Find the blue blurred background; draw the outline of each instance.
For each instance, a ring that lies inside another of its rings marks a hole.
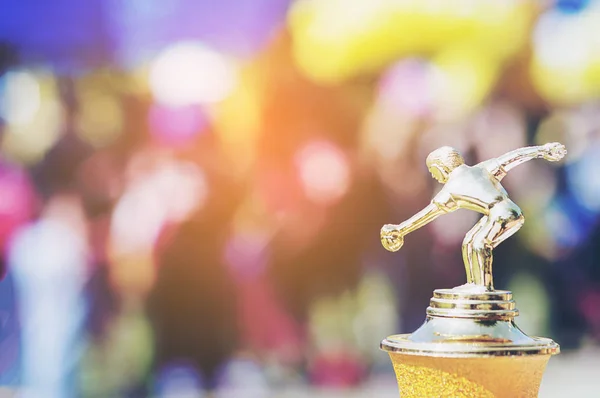
[[[0,0],[0,376],[1,396],[48,397],[397,397],[390,360],[377,347],[384,336],[416,329],[422,321],[433,289],[465,283],[459,245],[478,215],[463,211],[444,217],[408,237],[402,251],[391,255],[379,245],[379,228],[386,223],[399,223],[423,207],[438,187],[425,168],[425,155],[442,144],[457,147],[472,164],[522,146],[561,141],[570,153],[558,166],[540,161],[523,165],[504,180],[512,199],[523,208],[527,221],[522,230],[495,251],[496,287],[513,290],[521,313],[518,323],[527,334],[549,336],[561,344],[564,354],[551,360],[541,396],[595,396],[600,390],[600,222],[600,1],[270,0],[124,0]]]

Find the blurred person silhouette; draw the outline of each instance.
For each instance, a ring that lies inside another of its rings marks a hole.
[[[236,301],[236,287],[223,258],[223,254],[231,220],[242,196],[242,186],[231,180],[223,171],[207,171],[209,196],[203,208],[168,234],[163,235],[161,247],[158,257],[158,273],[148,301],[148,311],[154,329],[156,350],[155,368],[159,369],[174,363],[185,362],[201,373],[206,381],[206,388],[211,389],[215,386],[218,369],[231,355],[237,347],[238,332]]]
[[[364,379],[366,373],[357,347],[344,345],[349,354],[340,356],[328,349],[315,348],[308,324],[310,311],[317,299],[325,297],[340,297],[356,288],[363,275],[365,264],[382,264],[371,260],[369,250],[377,246],[377,223],[385,218],[386,209],[381,183],[359,159],[359,130],[370,99],[370,86],[364,81],[358,80],[342,86],[328,87],[315,84],[298,71],[286,48],[289,44],[283,36],[274,45],[277,50],[267,54],[264,67],[266,71],[263,126],[258,142],[258,175],[260,196],[276,230],[269,247],[270,257],[267,267],[267,275],[278,299],[304,331],[299,348],[305,363],[294,363],[299,367],[306,366],[310,382],[331,386],[355,386]],[[317,173],[307,177],[302,173],[304,158],[317,164],[322,153],[347,174],[347,178],[332,167],[321,164]],[[310,189],[318,185],[325,193],[322,198],[311,194]],[[331,190],[337,192],[329,197]]]

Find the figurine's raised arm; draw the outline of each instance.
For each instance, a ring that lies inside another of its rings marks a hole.
[[[534,146],[517,149],[509,152],[497,158],[480,163],[497,178],[500,180],[505,176],[508,171],[525,162],[537,158],[542,158],[553,162],[561,160],[566,155],[566,149],[564,145],[556,142],[552,143],[549,143],[542,146]]]
[[[430,203],[429,205],[407,220],[398,225],[390,224],[384,225],[381,230],[381,242],[386,249],[393,252],[398,251],[403,245],[405,235],[418,229],[432,221],[439,216],[445,213],[440,207],[433,203]]]

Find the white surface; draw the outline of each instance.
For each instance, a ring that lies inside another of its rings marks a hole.
[[[540,390],[540,398],[546,398],[571,397],[575,398],[584,397],[600,397],[600,347],[588,347],[576,352],[564,352],[553,358],[551,358],[544,376]]]
[[[600,347],[588,347],[576,352],[565,352],[551,359],[545,373],[540,390],[539,398],[561,398],[570,397],[575,398],[600,397]],[[358,390],[330,390],[305,388],[287,389],[273,393],[268,397],[290,398],[398,398],[398,392],[394,377],[391,373],[385,382],[382,377],[377,382],[369,383]]]

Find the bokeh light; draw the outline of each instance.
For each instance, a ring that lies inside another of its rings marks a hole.
[[[265,269],[267,262],[267,253],[269,240],[270,236],[264,232],[258,231],[240,231],[230,238],[226,246],[225,253],[225,259],[237,275],[246,279],[252,279],[261,274]]]
[[[76,118],[77,131],[82,138],[96,147],[104,147],[114,142],[122,131],[123,125],[123,111],[118,99],[116,96],[105,93],[100,89],[81,89],[79,95],[80,108]]]
[[[89,335],[89,348],[83,357],[80,375],[82,387],[82,394],[88,396],[101,396],[112,395],[117,391],[124,395],[129,390],[135,388],[136,384],[141,382],[150,368],[154,353],[152,345],[153,334],[148,321],[141,310],[130,303],[118,314],[111,318],[105,334],[101,340]]]
[[[600,93],[600,58],[599,54],[600,44],[599,36],[600,32],[600,4],[591,1],[589,7],[582,7],[575,12],[564,13],[560,8],[547,10],[540,16],[533,34],[533,40],[534,58],[531,66],[532,80],[542,96],[549,101],[562,104],[568,104],[589,99]]]
[[[74,387],[69,377],[81,355],[81,331],[86,311],[86,305],[81,293],[88,276],[87,249],[84,238],[86,234],[76,222],[65,223],[65,219],[76,220],[80,215],[75,203],[65,198],[57,198],[53,204],[55,211],[38,221],[21,229],[16,235],[11,246],[8,258],[15,275],[19,302],[19,315],[22,325],[22,342],[23,346],[22,373],[23,382],[29,388],[25,395],[31,397],[47,394],[55,396],[63,396]],[[43,334],[39,334],[39,325],[45,325]]]
[[[432,84],[437,107],[439,107],[439,112],[443,118],[455,118],[472,110],[475,106],[483,101],[491,89],[496,80],[498,71],[496,61],[482,53],[475,48],[460,46],[446,48],[433,59],[434,67],[433,80]]]
[[[30,221],[30,217],[34,214],[34,194],[32,185],[27,175],[20,170],[9,167],[0,167],[0,190],[3,194],[0,200],[0,247],[3,253],[13,235],[21,226]]]
[[[39,109],[41,100],[40,87],[36,77],[30,72],[26,71],[14,70],[5,73],[0,79],[0,117],[6,122],[10,124],[25,124],[31,121]]]
[[[594,142],[589,145],[578,161],[568,165],[567,172],[568,181],[573,190],[573,194],[579,203],[588,210],[596,213],[600,212],[600,175],[596,171],[600,165],[600,159],[597,155],[597,152],[600,147],[600,143]]]
[[[120,200],[115,209],[112,226],[114,239],[112,248],[118,252],[150,252],[164,224],[169,221],[175,222],[182,221],[203,204],[206,199],[208,186],[202,171],[196,166],[190,163],[167,162],[147,175],[143,175],[129,187]]]
[[[311,142],[300,149],[295,158],[297,168],[304,192],[308,198],[319,204],[330,204],[340,199],[348,190],[350,183],[350,172],[347,158],[341,150],[328,142]]]
[[[261,366],[250,358],[242,358],[233,359],[226,364],[221,371],[219,383],[220,384],[216,394],[216,398],[232,398],[236,397],[245,398],[261,398],[269,396],[269,390],[265,374]]]
[[[9,158],[15,161],[29,164],[40,160],[44,155],[60,137],[64,123],[64,117],[63,108],[58,93],[56,82],[53,76],[47,72],[40,73],[35,75],[30,72],[16,72],[16,75],[7,74],[12,83],[7,81],[11,93],[5,99],[4,112],[9,122],[2,138],[2,152]]]
[[[202,171],[196,166],[190,163],[166,161],[154,169],[146,171],[133,180],[117,203],[111,218],[109,245],[109,254],[111,261],[111,279],[113,284],[123,292],[128,291],[145,294],[154,283],[156,274],[155,268],[154,249],[162,232],[169,224],[182,222],[203,205],[208,193],[208,187]]]
[[[162,51],[154,61],[150,69],[149,81],[152,92],[157,101],[166,105],[175,107],[196,104],[214,103],[223,100],[231,93],[237,82],[237,70],[233,62],[223,55],[199,43],[191,42],[181,42],[172,45]]]
[[[296,2],[290,13],[290,24],[294,42],[294,54],[299,65],[306,74],[319,81],[334,82],[359,74],[375,70],[395,59],[414,54],[429,54],[460,44],[466,44],[486,58],[473,66],[479,71],[480,65],[490,62],[491,66],[520,50],[526,42],[524,35],[535,9],[531,3],[518,1],[494,2],[463,1],[456,3],[449,3],[433,0],[400,2],[392,0],[370,1],[355,1],[353,7],[344,7],[344,2],[339,0],[317,1],[306,0]],[[488,79],[489,66],[485,66],[480,79]],[[504,28],[509,23],[512,29]],[[490,84],[486,82],[478,87]],[[466,64],[462,67],[471,68]]]
[[[555,198],[545,210],[544,217],[548,231],[552,231],[551,236],[558,249],[560,254],[565,255],[574,248],[582,244],[586,239],[591,231],[592,224],[594,220],[587,215],[573,198],[564,195]],[[560,249],[562,249],[563,253],[560,253]]]
[[[158,142],[165,145],[182,146],[191,143],[196,135],[198,135],[206,127],[207,123],[206,117],[202,109],[196,106],[192,105],[176,107],[172,107],[155,104],[150,110],[149,115],[149,122],[153,135]]]
[[[425,59],[406,59],[397,63],[387,70],[380,81],[379,97],[378,101],[381,105],[393,111],[406,110],[415,115],[420,116],[431,112],[434,99],[434,95],[432,87],[435,70]]]
[[[541,121],[537,130],[535,140],[536,144],[548,142],[564,142],[569,148],[569,155],[564,161],[568,163],[574,162],[581,158],[589,144],[589,134],[593,129],[593,121],[582,112],[577,112],[565,110],[560,110],[553,113]]]
[[[201,398],[205,396],[202,377],[194,367],[188,364],[182,363],[173,363],[165,366],[160,371],[155,389],[157,397],[166,398],[176,397],[189,398]]]
[[[508,287],[515,295],[519,294],[519,327],[534,335],[539,336],[547,335],[549,332],[550,320],[550,298],[545,286],[538,278],[526,272],[520,272],[515,275],[509,283]]]

